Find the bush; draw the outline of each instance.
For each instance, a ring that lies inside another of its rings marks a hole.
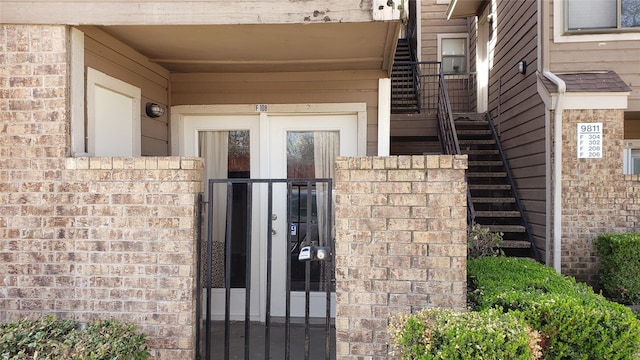
[[[503,241],[503,233],[499,232],[491,232],[489,229],[478,224],[475,224],[468,229],[467,239],[468,251],[468,258],[475,258],[485,256],[493,256],[504,255],[500,248]]]
[[[465,360],[486,359],[539,359],[541,355],[538,343],[539,339],[537,332],[533,331],[523,322],[514,316],[492,309],[481,312],[456,312],[452,310],[436,309],[427,309],[412,315],[400,315],[391,319],[389,331],[402,360],[455,359]]]
[[[609,298],[620,303],[633,305],[640,304],[640,278],[638,275],[640,272],[640,233],[629,233],[627,234],[602,234],[595,239],[595,245],[600,257],[600,268],[599,273],[600,281],[604,294]]]
[[[86,329],[80,329],[77,323],[68,319],[59,319],[52,316],[47,316],[37,319],[24,319],[14,322],[0,325],[0,358],[5,359],[73,359],[82,360],[123,359],[140,360],[149,358],[149,353],[145,344],[146,335],[136,332],[135,326],[125,323],[120,323],[112,320],[98,321],[87,325]]]
[[[468,261],[468,273],[470,277],[470,299],[475,307],[481,311],[493,308],[518,316],[541,334],[543,351],[546,359],[636,359],[640,350],[640,324],[633,313],[627,308],[594,293],[591,288],[570,278],[558,274],[552,269],[528,259],[520,258],[480,258]]]

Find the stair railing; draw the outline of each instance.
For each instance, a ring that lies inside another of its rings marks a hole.
[[[490,128],[492,135],[496,142],[496,146],[500,155],[507,178],[508,183],[511,187],[513,196],[517,207],[521,214],[521,218],[522,224],[525,229],[526,238],[531,245],[531,256],[537,261],[541,261],[540,255],[534,243],[532,238],[529,224],[526,217],[523,212],[523,208],[517,189],[516,185],[509,166],[502,146],[497,133],[492,117],[488,111],[485,116]]]
[[[442,151],[444,154],[453,155],[457,155],[461,154],[458,138],[450,102],[444,79],[444,73],[440,67],[439,77],[437,115],[438,123],[438,133]],[[475,224],[475,210],[471,193],[469,187],[467,187],[467,198],[468,222],[471,226]]]

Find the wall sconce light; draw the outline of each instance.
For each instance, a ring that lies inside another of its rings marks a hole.
[[[521,60],[518,64],[518,72],[521,74],[526,74],[527,68],[527,63],[525,60]]]
[[[145,109],[146,115],[152,118],[157,118],[163,115],[164,115],[165,111],[163,107],[162,106],[155,103],[150,102],[146,104],[146,108]]]

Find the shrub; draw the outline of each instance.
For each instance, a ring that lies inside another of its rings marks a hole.
[[[537,332],[533,331],[523,322],[514,316],[492,309],[481,312],[456,312],[452,310],[436,309],[426,309],[412,315],[400,315],[392,318],[389,327],[389,331],[393,338],[401,360],[456,359],[464,360],[487,359],[538,359],[541,355],[538,343],[539,339]]]
[[[499,247],[502,245],[503,239],[503,233],[499,232],[491,232],[489,229],[478,224],[475,224],[468,229],[467,239],[468,251],[468,258],[475,258],[485,256],[497,256],[503,254]]]
[[[471,288],[470,297],[476,308],[481,311],[492,308],[501,310],[518,316],[541,334],[543,351],[546,359],[637,359],[637,355],[640,350],[640,324],[632,312],[622,305],[609,301],[600,295],[594,293],[591,288],[570,278],[558,274],[552,269],[528,259],[518,258],[481,258],[468,261],[468,270]]]
[[[24,319],[0,325],[0,359],[75,359],[80,360],[125,359],[138,360],[147,359],[149,355],[145,342],[146,336],[136,332],[135,326],[111,320],[99,321],[87,325],[86,329],[80,329],[77,323],[68,319],[59,319],[52,316],[47,316],[37,319]]]
[[[599,273],[600,281],[604,294],[609,298],[615,301],[625,304],[640,304],[640,277],[637,276],[640,272],[640,233],[629,233],[627,234],[602,234],[595,239],[595,245],[600,257],[600,268]]]

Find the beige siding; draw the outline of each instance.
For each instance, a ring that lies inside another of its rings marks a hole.
[[[436,4],[436,0],[422,0],[421,5],[421,61],[438,61],[437,36],[438,33],[468,33],[467,24],[467,19],[455,19],[447,20],[445,13],[448,5],[444,4]]]
[[[169,155],[168,119],[169,115],[167,110],[163,116],[157,118],[149,118],[145,112],[145,103],[152,102],[160,104],[167,108],[169,103],[169,72],[156,64],[150,63],[148,59],[131,48],[109,36],[95,27],[80,27],[85,34],[85,66],[90,67],[137,87],[141,88],[142,96],[141,103],[142,155],[153,155],[160,156]]]
[[[632,89],[629,99],[628,111],[640,111],[640,40],[608,41],[578,42],[569,42],[557,43],[553,42],[553,29],[550,29],[549,51],[550,55],[550,71],[558,73],[567,72],[594,71],[615,71]],[[553,25],[553,13],[549,24]],[[549,6],[551,12],[553,12],[553,6]]]
[[[536,91],[537,43],[536,39],[537,27],[537,3],[533,0],[523,1],[499,1],[495,19],[497,28],[493,35],[497,37],[493,62],[493,66],[490,70],[489,107],[497,128],[519,191],[537,246],[544,257],[545,235],[545,119],[544,106]],[[517,64],[522,58],[528,62],[528,72],[524,75],[517,72]]]
[[[238,104],[277,104],[332,103],[363,102],[367,104],[367,155],[377,155],[377,125],[378,79],[386,76],[380,71],[335,71],[328,72],[253,73],[209,73],[171,74],[171,96],[173,105]]]

